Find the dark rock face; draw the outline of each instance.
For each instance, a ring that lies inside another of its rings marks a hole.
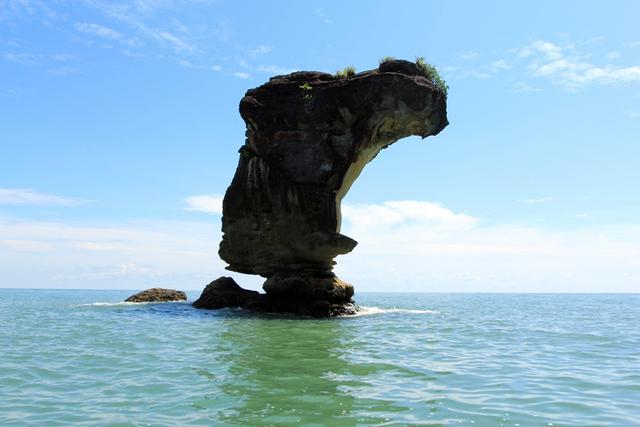
[[[337,278],[332,272],[335,256],[351,252],[356,245],[356,241],[340,233],[341,219],[340,202],[366,164],[374,158],[380,150],[407,136],[414,135],[425,137],[438,134],[448,123],[446,116],[446,96],[419,73],[415,64],[407,61],[385,61],[378,69],[362,72],[346,79],[319,72],[297,72],[284,76],[273,77],[269,82],[247,92],[240,104],[240,113],[247,127],[245,144],[241,147],[238,168],[224,198],[222,226],[223,236],[219,251],[220,257],[228,263],[227,270],[260,275],[267,278],[263,288],[272,299],[285,300],[289,298],[335,304],[349,304],[353,293],[353,287]]]
[[[131,296],[126,299],[125,302],[164,302],[179,301],[186,300],[187,298],[185,293],[181,291],[169,289],[157,288],[152,288]]]
[[[321,299],[311,298],[305,295],[282,295],[262,294],[258,292],[242,289],[231,277],[221,277],[205,287],[199,299],[192,303],[194,307],[207,309],[236,308],[242,308],[264,313],[284,313],[314,317],[327,317],[357,314],[357,307],[352,303],[335,303]]]

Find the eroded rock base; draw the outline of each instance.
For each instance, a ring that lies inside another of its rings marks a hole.
[[[353,287],[332,275],[319,276],[310,274],[306,276],[288,277],[270,278],[265,285],[266,294],[241,288],[231,277],[221,277],[207,285],[198,299],[193,304],[194,308],[205,309],[242,308],[263,313],[276,313],[315,317],[329,317],[355,315],[359,309],[351,299],[353,295]],[[311,293],[301,292],[301,289],[315,290]],[[322,286],[317,286],[319,281]]]

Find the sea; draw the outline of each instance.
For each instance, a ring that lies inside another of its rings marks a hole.
[[[258,315],[234,308],[216,311],[196,310],[188,303],[133,304],[120,302],[134,291],[42,290],[1,289],[0,294],[0,426],[360,426],[381,425],[468,426],[640,426],[640,294],[439,294],[357,293],[356,301],[364,308],[359,317],[319,319]],[[199,292],[191,292],[189,298],[196,299]]]

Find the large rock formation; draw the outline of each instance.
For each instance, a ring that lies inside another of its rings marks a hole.
[[[247,92],[240,104],[240,113],[247,127],[245,144],[240,148],[240,159],[234,178],[224,197],[222,225],[223,237],[218,253],[232,271],[261,275],[267,279],[263,287],[272,300],[295,300],[300,307],[320,300],[333,305],[350,303],[354,287],[337,278],[332,271],[335,256],[351,252],[358,242],[340,233],[341,219],[340,202],[366,164],[374,158],[380,150],[407,136],[414,135],[425,137],[439,133],[448,123],[446,116],[446,95],[411,62],[394,60],[385,62],[377,69],[342,78],[322,72],[299,72],[271,78],[269,82]]]

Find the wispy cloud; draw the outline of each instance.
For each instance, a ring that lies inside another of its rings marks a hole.
[[[634,82],[640,82],[640,66],[636,65],[621,67],[610,65],[601,66],[595,65],[587,60],[587,56],[578,54],[573,44],[562,46],[543,40],[538,40],[522,48],[517,52],[517,59],[528,59],[529,63],[527,68],[533,76],[550,78],[553,83],[571,91],[578,90],[590,85],[607,85],[626,84]]]
[[[625,114],[629,117],[633,119],[635,119],[640,118],[640,111],[628,109],[626,111],[625,109]]]
[[[222,214],[223,196],[213,195],[211,196],[194,196],[186,198],[187,207],[186,209],[190,211],[196,211],[200,212],[218,214]]]
[[[324,23],[326,24],[330,24],[332,23],[331,19],[329,19],[324,9],[325,8],[316,8],[315,11],[316,16]]]
[[[123,34],[111,28],[102,25],[91,23],[76,23],[75,27],[78,32],[97,37],[110,41],[116,42],[129,47],[134,47],[140,44],[140,42],[134,38],[127,37]]]
[[[539,91],[539,89],[529,85],[530,84],[524,83],[526,82],[519,81],[514,84],[514,88],[519,92],[535,92]]]
[[[63,63],[68,63],[72,61],[73,56],[68,54],[55,54],[51,55],[39,54],[34,54],[27,52],[21,52],[14,51],[3,53],[1,57],[5,60],[8,61],[25,66],[40,66],[52,73],[57,74],[69,74],[78,72],[78,69],[69,65],[59,66]]]
[[[492,61],[489,66],[489,67],[492,71],[497,72],[502,70],[506,70],[512,68],[512,65],[507,63],[507,61],[503,59],[497,59],[499,60]]]
[[[294,67],[288,68],[275,65],[261,65],[256,67],[256,71],[262,72],[270,74],[289,74],[293,72],[300,70],[298,67]]]
[[[23,52],[6,52],[2,54],[2,58],[8,61],[25,65],[35,65],[39,63],[37,56],[29,53]]]
[[[48,222],[0,218],[0,269],[3,275],[3,283],[13,286],[42,287],[120,288],[137,289],[155,286],[166,286],[185,289],[200,289],[209,281],[221,275],[229,275],[224,269],[225,264],[217,256],[217,246],[220,239],[219,224],[214,221],[194,222],[131,221],[127,222],[101,223]],[[241,282],[260,286],[260,278],[242,278],[231,273]]]
[[[55,75],[62,76],[66,76],[76,74],[80,72],[81,71],[77,68],[69,66],[65,66],[61,67],[53,67],[48,69],[48,72]]]
[[[74,206],[87,202],[81,199],[61,196],[39,192],[33,189],[25,188],[0,188],[0,204],[9,205],[27,205],[48,206],[52,206],[56,205],[61,206]]]
[[[345,204],[342,232],[358,240],[359,244],[350,255],[338,257],[337,272],[342,278],[355,284],[358,290],[436,291],[637,291],[640,279],[640,225],[589,227],[555,230],[512,224],[496,224],[470,214],[458,212],[434,202],[414,200],[368,204]],[[212,220],[200,222],[131,221],[102,224],[50,222],[0,218],[0,268],[5,282],[22,286],[140,288],[165,285],[185,289],[199,289],[211,279],[228,274],[216,253],[221,236],[219,222]],[[205,198],[192,200],[192,207],[219,212],[221,198],[217,196],[194,196]],[[259,277],[233,274],[242,284],[258,290],[263,279]]]
[[[532,198],[520,200],[519,201],[523,203],[530,204],[538,204],[547,202],[552,201],[556,199],[556,197],[552,196],[548,196],[546,197]]]
[[[347,221],[354,227],[358,228],[363,227],[368,228],[377,225],[382,227],[399,225],[407,221],[415,221],[429,224],[434,227],[465,229],[472,227],[479,219],[465,214],[455,213],[437,203],[413,200],[404,201],[388,201],[381,204],[345,204],[342,208],[343,219]]]
[[[61,62],[65,62],[69,61],[73,59],[73,56],[69,54],[53,54],[55,55],[51,55],[51,59],[52,59],[55,61]]]
[[[161,28],[155,25],[146,23],[144,17],[144,12],[152,10],[159,7],[166,7],[169,2],[144,2],[143,6],[134,3],[134,8],[127,4],[111,2],[105,2],[98,0],[84,0],[90,5],[103,12],[106,16],[114,19],[128,26],[131,30],[135,31],[144,38],[155,41],[164,47],[168,47],[178,53],[187,54],[192,54],[197,50],[194,44],[171,32],[165,28]]]
[[[268,53],[272,51],[272,47],[270,46],[263,45],[259,45],[254,48],[249,50],[249,55],[253,57],[255,57],[259,55],[263,55]]]
[[[458,55],[459,59],[464,60],[469,60],[476,59],[484,55],[480,52],[472,51],[468,51],[466,52],[462,52],[462,53]]]
[[[606,59],[610,60],[614,60],[622,56],[622,55],[620,52],[616,51],[609,51],[605,56]]]
[[[57,18],[57,29],[66,32],[72,31],[72,41],[93,48],[109,49],[130,58],[151,57],[171,62],[185,68],[216,72],[241,79],[249,79],[256,73],[287,74],[298,68],[260,63],[261,59],[274,50],[273,46],[263,43],[244,48],[234,43],[235,53],[221,57],[218,50],[219,44],[229,45],[233,32],[231,25],[224,20],[203,24],[193,19],[183,21],[178,18],[183,9],[196,7],[206,1],[188,2],[172,0],[139,0],[129,1],[83,0],[78,3],[93,9],[87,16],[98,14],[93,20],[82,19],[75,21],[66,15]],[[64,54],[50,55],[32,53],[10,40],[4,42],[4,52],[0,51],[0,59],[31,66],[41,66],[42,70],[61,75],[81,72],[82,59],[80,54],[67,58]],[[12,8],[11,19],[15,19],[29,9],[35,19],[42,18],[48,8],[43,7],[25,8],[31,0],[22,2],[24,7]],[[62,67],[51,63],[67,61],[74,59],[75,64]]]
[[[100,37],[109,39],[114,40],[119,40],[123,38],[123,35],[117,31],[107,27],[98,24],[82,23],[76,23],[76,29],[81,32],[87,34],[95,35]]]
[[[547,79],[553,84],[573,93],[593,85],[608,86],[621,86],[640,83],[640,65],[633,63],[626,65],[615,65],[611,63],[596,63],[594,53],[584,50],[593,40],[579,44],[566,42],[561,44],[541,39],[520,47],[500,52],[493,51],[484,53],[474,52],[460,54],[459,59],[464,62],[442,68],[450,73],[448,77],[455,79],[470,78],[489,78],[500,73],[508,72],[517,79],[516,89],[522,92],[531,91],[532,85],[529,79]],[[623,54],[615,49],[602,54],[604,59],[611,61],[621,58]],[[627,43],[626,47],[631,47],[634,43]]]

